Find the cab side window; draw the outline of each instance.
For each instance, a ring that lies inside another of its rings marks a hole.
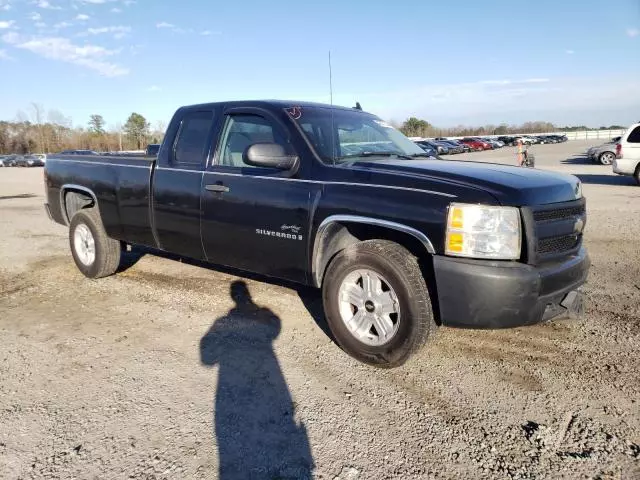
[[[198,111],[185,114],[182,120],[174,145],[172,159],[171,163],[176,166],[198,167],[202,165],[208,151],[213,120],[213,115],[211,111]]]
[[[287,153],[292,153],[292,148],[288,140],[281,132],[277,125],[265,118],[257,115],[229,115],[227,119],[224,129],[219,155],[218,164],[222,166],[226,166],[242,168],[258,168],[247,164],[243,160],[243,155],[247,148],[256,143],[276,143],[281,145]]]

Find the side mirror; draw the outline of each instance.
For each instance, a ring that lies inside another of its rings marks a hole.
[[[273,168],[283,170],[289,170],[294,167],[298,159],[296,155],[288,155],[285,150],[281,145],[274,143],[268,143],[256,143],[249,146],[243,153],[243,160],[246,164],[259,167]]]

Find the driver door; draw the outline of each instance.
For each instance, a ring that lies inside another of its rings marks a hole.
[[[211,262],[299,282],[306,282],[310,195],[313,184],[293,177],[291,173],[274,168],[250,166],[243,161],[243,154],[250,145],[262,142],[279,143],[290,154],[295,154],[286,129],[269,112],[250,109],[245,112],[236,110],[225,115],[223,130],[213,163],[205,171],[201,190],[202,208],[201,238],[207,258]]]

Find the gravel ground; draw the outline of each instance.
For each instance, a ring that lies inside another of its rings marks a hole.
[[[640,334],[640,190],[631,179],[614,176],[609,167],[588,164],[579,154],[586,149],[586,142],[533,146],[538,167],[578,174],[583,179],[589,217],[585,239],[593,264],[586,290],[589,300],[585,318],[559,320],[524,328],[496,331],[475,331],[440,328],[432,343],[402,368],[380,371],[355,362],[334,345],[324,332],[318,292],[152,255],[128,255],[131,267],[112,277],[92,282],[78,273],[69,254],[66,228],[48,221],[43,211],[42,170],[0,168],[0,478],[142,478],[146,479],[203,478],[268,478],[374,479],[393,478],[640,478],[639,358]],[[515,163],[512,148],[457,157]]]

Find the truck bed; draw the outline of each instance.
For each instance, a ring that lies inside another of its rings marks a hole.
[[[100,213],[107,233],[110,237],[151,246],[155,246],[150,221],[150,186],[151,173],[155,164],[155,158],[139,156],[101,155],[50,155],[46,161],[45,174],[47,200],[52,218],[56,221],[67,224],[69,220],[65,205],[65,198],[69,192],[81,192],[91,191],[100,207]]]

